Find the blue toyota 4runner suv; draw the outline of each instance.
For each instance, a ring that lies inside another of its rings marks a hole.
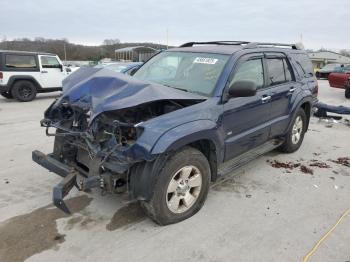
[[[131,77],[100,68],[89,68],[76,72],[64,81],[65,92],[46,111],[41,125],[45,127],[47,135],[55,136],[53,153],[47,154],[33,150],[32,160],[64,178],[53,190],[53,203],[68,214],[70,212],[63,199],[74,186],[85,192],[92,188],[99,188],[104,192],[118,193],[127,192],[131,198],[140,201],[141,205],[152,219],[162,225],[178,222],[190,217],[200,210],[207,196],[210,182],[268,151],[275,149],[289,153],[296,151],[300,147],[308,127],[312,106],[317,97],[318,87],[307,53],[294,45],[232,41],[190,42],[179,47],[161,52],[142,65]]]

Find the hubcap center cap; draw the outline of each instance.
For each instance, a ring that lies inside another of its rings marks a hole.
[[[178,195],[182,195],[182,196],[186,194],[186,193],[190,188],[186,182],[181,181],[178,185],[177,190],[176,188],[176,192]]]

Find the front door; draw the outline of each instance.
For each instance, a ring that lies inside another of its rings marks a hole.
[[[242,97],[232,98],[224,104],[223,122],[223,126],[225,133],[225,161],[233,158],[267,141],[270,129],[268,121],[271,108],[270,99],[271,101],[270,91],[266,89],[263,58],[263,54],[259,53],[257,54],[251,54],[242,57],[239,62],[231,77],[227,87],[231,86],[236,81],[248,80],[255,82],[258,88],[257,95],[250,97]]]
[[[39,56],[41,72],[40,83],[43,89],[44,88],[53,88],[62,87],[62,81],[66,75],[65,74],[62,69],[62,65],[61,64],[55,56],[41,55]]]

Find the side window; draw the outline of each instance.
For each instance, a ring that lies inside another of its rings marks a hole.
[[[273,85],[277,85],[286,82],[286,80],[284,70],[283,59],[279,58],[270,58],[266,60],[267,62],[268,74],[268,78],[271,86]]]
[[[271,86],[276,85],[283,83],[292,81],[293,79],[292,69],[286,59],[287,58],[269,58],[265,61],[267,61],[268,74],[268,78],[270,83],[269,85]]]
[[[36,68],[37,66],[35,56],[29,55],[23,55],[7,54],[5,57],[5,63],[6,67],[11,68]]]
[[[263,87],[264,85],[264,73],[263,68],[262,59],[251,59],[253,60],[248,60],[239,65],[239,66],[230,84],[231,86],[234,82],[238,81],[247,80],[252,81],[256,83],[258,89]]]
[[[61,66],[59,62],[56,57],[48,56],[41,56],[41,63],[43,68],[60,68]]]
[[[314,74],[313,67],[311,62],[307,54],[296,54],[293,56],[297,65],[298,73],[300,76],[307,77],[312,77]],[[320,65],[317,67],[321,67]]]

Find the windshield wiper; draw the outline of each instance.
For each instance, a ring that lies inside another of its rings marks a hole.
[[[176,87],[171,87],[182,91],[189,92],[187,89]]]

